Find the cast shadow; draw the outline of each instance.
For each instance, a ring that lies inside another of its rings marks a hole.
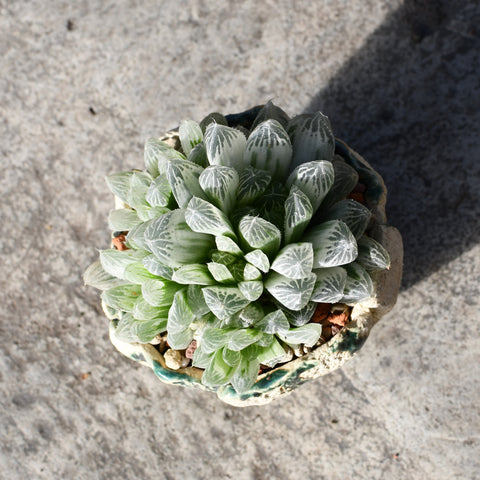
[[[405,5],[388,18],[385,23],[370,36],[364,46],[341,69],[328,85],[317,94],[306,111],[322,110],[331,118],[334,133],[368,159],[384,177],[389,190],[388,209],[389,222],[400,230],[403,236],[405,249],[403,288],[408,288],[429,275],[479,242],[480,238],[480,6],[476,0],[462,2],[419,0],[407,0]]]

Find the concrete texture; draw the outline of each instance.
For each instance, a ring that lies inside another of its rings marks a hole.
[[[477,1],[365,0],[307,2],[201,1],[0,1],[0,190],[1,194],[0,359],[0,478],[19,479],[229,479],[474,479],[479,477],[480,388],[479,283],[480,273],[480,7]],[[384,176],[390,191],[389,220],[403,232],[405,247],[405,276],[397,307],[376,326],[361,353],[344,368],[307,385],[285,399],[264,407],[237,409],[222,404],[212,395],[162,385],[149,370],[122,357],[110,344],[96,291],[82,287],[80,276],[100,248],[109,244],[106,217],[112,203],[102,177],[109,172],[142,166],[143,139],[177,125],[180,118],[197,118],[212,110],[237,112],[271,98],[292,114],[319,108],[331,117],[335,132],[367,158]]]

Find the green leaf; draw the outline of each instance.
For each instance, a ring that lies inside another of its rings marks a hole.
[[[374,287],[370,276],[366,270],[360,265],[355,262],[345,266],[348,274],[344,290],[344,295],[341,300],[342,303],[345,303],[350,305],[368,300],[374,294]]]
[[[286,129],[290,119],[287,113],[283,111],[280,107],[274,105],[272,101],[268,101],[265,105],[259,112],[252,125],[251,129],[255,129],[259,124],[268,120],[276,120],[281,124],[284,129]]]
[[[237,393],[243,393],[247,391],[252,388],[258,376],[259,368],[260,364],[258,359],[247,359],[242,356],[241,362],[235,370],[235,372],[231,379],[231,383],[233,387]]]
[[[85,285],[91,286],[100,290],[106,290],[116,286],[121,285],[126,282],[111,275],[104,270],[99,260],[97,260],[88,267],[84,273],[83,277]]]
[[[228,383],[235,372],[235,368],[228,365],[223,359],[223,355],[222,350],[218,350],[214,355],[209,365],[205,370],[202,376],[201,380],[202,384],[208,387],[215,387],[224,385]]]
[[[320,112],[315,113],[317,114],[301,116],[300,120],[293,118],[286,130],[291,134],[293,149],[292,168],[303,163],[318,160],[325,160],[330,161],[333,159],[335,147],[335,139],[331,127],[329,119]]]
[[[318,341],[320,337],[322,330],[322,325],[314,323],[310,323],[296,328],[292,328],[284,334],[276,334],[284,341],[290,345],[298,345],[302,344],[308,347],[313,347]]]
[[[141,285],[141,289],[143,297],[150,305],[158,307],[171,305],[176,293],[182,286],[168,280],[155,280],[147,280]]]
[[[270,184],[272,177],[270,173],[264,170],[260,170],[249,166],[243,170],[239,177],[239,182],[237,196],[237,204],[240,206],[250,204],[261,196],[267,189]]]
[[[134,330],[134,320],[131,314],[123,314],[119,320],[116,326],[115,331],[115,336],[120,340],[129,343],[133,343],[138,341],[138,337]]]
[[[150,206],[146,199],[147,192],[152,180],[151,176],[144,172],[134,171],[129,180],[129,190],[127,196],[127,204],[136,210],[140,219],[144,220],[144,221],[149,219],[145,212]]]
[[[156,177],[149,187],[146,194],[146,199],[152,207],[166,207],[173,206],[173,196],[171,188],[167,178],[165,174],[161,174]]]
[[[316,279],[316,275],[312,273],[301,279],[291,279],[277,273],[273,272],[269,274],[264,286],[270,294],[283,305],[289,309],[294,310],[299,310],[306,306],[310,299]]]
[[[234,278],[228,267],[223,264],[214,262],[207,263],[208,270],[215,280],[220,283],[230,284],[235,283]]]
[[[290,326],[287,318],[285,314],[282,310],[278,309],[270,313],[265,316],[258,322],[254,324],[255,329],[261,330],[263,332],[270,334],[283,334],[289,330]],[[281,353],[284,354],[285,352]]]
[[[287,187],[294,185],[304,192],[310,201],[314,212],[317,210],[333,184],[334,180],[334,170],[331,162],[323,160],[317,160],[301,164],[293,171],[287,180]]]
[[[127,199],[130,189],[130,179],[134,173],[133,171],[123,171],[125,172],[120,172],[106,176],[105,178],[107,185],[111,192],[121,200],[126,203],[128,203]]]
[[[100,261],[103,268],[106,272],[115,277],[122,279],[124,279],[125,270],[128,265],[136,263],[149,253],[145,252],[128,250],[121,251],[114,249],[108,249],[104,250],[100,250]]]
[[[280,362],[285,359],[285,355],[286,353],[284,347],[280,344],[276,338],[273,338],[273,341],[270,346],[263,348],[258,357],[259,363],[272,368]]]
[[[139,285],[128,284],[122,285],[111,288],[103,292],[101,296],[102,301],[109,306],[116,309],[127,312],[132,312],[136,301],[141,294],[141,288]]]
[[[153,254],[149,254],[142,259],[144,265],[150,273],[168,280],[172,280],[174,271],[172,268],[165,265],[160,262]]]
[[[143,284],[146,280],[155,279],[160,278],[149,272],[141,262],[136,263],[129,264],[125,269],[124,278],[129,282],[135,284]]]
[[[167,340],[172,349],[181,350],[187,348],[193,337],[193,330],[191,330],[190,326],[196,319],[196,318],[188,304],[186,289],[182,289],[176,293],[171,307],[169,311],[168,318],[167,329],[168,333]]]
[[[357,240],[362,236],[371,218],[371,213],[369,209],[360,203],[352,199],[347,199],[337,203],[328,210],[324,218],[326,220],[342,220],[348,227]]]
[[[234,242],[231,238],[223,236],[217,236],[215,239],[216,246],[219,251],[229,253],[236,256],[243,255],[243,253],[239,246]]]
[[[205,146],[203,142],[195,146],[190,152],[187,158],[189,161],[200,166],[205,169],[209,164]]]
[[[359,253],[356,261],[361,264],[367,271],[371,272],[379,270],[388,269],[390,266],[390,258],[386,249],[377,241],[370,237],[362,236],[358,241],[358,247]]]
[[[217,236],[223,235],[229,237],[236,238],[233,228],[227,216],[219,209],[214,206],[210,203],[194,196],[189,202],[185,214],[185,220],[189,227],[195,232],[210,234]]]
[[[205,301],[212,313],[220,319],[224,320],[237,312],[246,306],[249,302],[241,293],[239,289],[235,287],[219,287],[206,287],[202,290],[204,295]]]
[[[178,209],[164,215],[152,221],[145,231],[145,240],[150,249],[155,255],[161,263],[174,268],[193,263],[201,263],[206,260],[213,243],[213,236],[206,234],[192,231],[185,221],[185,211]]]
[[[248,139],[244,156],[246,164],[261,170],[268,171],[276,179],[283,180],[287,173],[290,165],[292,154],[292,147],[289,136],[281,124],[275,120],[269,119],[259,124],[251,133]]]
[[[233,332],[227,345],[230,350],[239,351],[251,345],[261,338],[264,334],[261,331],[249,328],[245,328],[243,329],[238,329]]]
[[[110,211],[109,215],[108,220],[109,229],[113,231],[128,231],[143,222],[138,218],[137,213],[131,209],[115,209]]]
[[[301,309],[297,311],[289,310],[284,308],[283,310],[290,324],[291,325],[296,327],[305,325],[309,322],[313,316],[318,305],[314,302],[310,301],[306,306]]]
[[[210,273],[206,265],[202,264],[188,264],[190,265],[185,265],[176,270],[172,276],[172,280],[177,283],[182,284],[213,285],[217,283]]]
[[[165,320],[168,316],[168,313],[170,306],[159,307],[155,307],[149,304],[143,297],[139,297],[137,301],[134,306],[132,313],[135,319],[141,321],[147,321],[160,318]]]
[[[187,289],[187,302],[190,307],[192,311],[197,317],[201,317],[211,312],[206,303],[202,290],[203,286],[192,284],[190,284]]]
[[[242,356],[240,352],[236,351],[229,350],[228,348],[223,348],[222,353],[224,362],[232,367],[234,367],[238,366],[241,360]]]
[[[211,202],[228,215],[235,204],[239,180],[239,174],[234,168],[220,165],[213,165],[206,168],[199,177],[199,182],[201,187]]]
[[[244,280],[247,281],[253,281],[262,280],[262,274],[260,270],[251,264],[250,263],[246,263],[244,267],[243,276]]]
[[[284,230],[285,204],[287,197],[287,191],[284,185],[279,182],[272,182],[270,185],[262,196],[256,200],[255,205],[258,210],[260,216],[270,222],[277,226],[280,230]]]
[[[192,197],[195,196],[200,198],[207,199],[199,183],[199,175],[203,172],[203,168],[187,160],[170,160],[166,166],[166,175],[176,201],[180,208],[185,208]]]
[[[211,253],[211,257],[214,262],[223,264],[224,265],[228,267],[230,266],[239,260],[239,257],[233,255],[227,252],[217,251],[212,251]],[[224,237],[222,238],[226,238],[228,237]]]
[[[188,328],[183,330],[175,331],[171,331],[168,326],[168,321],[167,323],[167,341],[170,346],[174,349],[178,350],[182,350],[187,348],[193,339],[194,334],[192,330]]]
[[[244,250],[250,251],[259,249],[264,252],[267,256],[273,256],[279,250],[281,239],[281,232],[276,226],[260,217],[256,217],[247,215],[240,221],[238,229],[239,231],[240,244]],[[253,261],[246,259],[251,263],[259,268]]]
[[[256,249],[250,252],[244,256],[245,260],[246,260],[264,273],[268,273],[270,269],[270,262],[266,254],[261,250]]]
[[[135,321],[132,326],[132,331],[137,336],[139,343],[148,343],[158,335],[166,331],[167,323],[167,318],[157,318],[147,322],[143,322]]]
[[[347,273],[345,269],[341,267],[331,267],[315,270],[313,271],[317,275],[317,279],[312,296],[312,301],[323,303],[337,303],[342,299],[347,277]]]
[[[305,277],[311,273],[313,266],[313,261],[314,255],[311,243],[294,243],[286,246],[278,253],[270,268],[286,277],[293,279],[299,279]]]
[[[313,215],[313,208],[311,203],[306,194],[296,186],[292,185],[289,195],[285,202],[285,218],[284,222],[285,236],[285,244],[293,243],[300,239],[308,225]]]
[[[206,127],[204,142],[206,147],[207,155],[210,165],[221,165],[235,168],[240,171],[244,168],[245,164],[243,156],[246,145],[246,139],[243,133],[233,128],[215,123],[211,123]]]
[[[357,185],[359,178],[358,172],[343,160],[338,160],[337,158],[333,160],[334,176],[334,182],[327,195],[322,202],[322,209],[326,209],[335,203],[345,198],[354,188]]]
[[[145,231],[149,224],[149,222],[143,222],[138,225],[130,230],[127,234],[125,243],[128,248],[132,248],[136,250],[143,250],[148,251],[150,250],[146,242],[144,237]]]
[[[145,143],[144,158],[146,167],[150,174],[155,177],[159,174],[164,174],[166,171],[166,166],[169,161],[179,159],[185,159],[185,156],[159,139],[151,138]]]
[[[228,123],[225,117],[221,114],[217,112],[213,112],[209,114],[200,122],[200,126],[201,128],[203,133],[205,133],[208,126],[209,125],[213,123],[213,124],[217,124],[221,125],[228,126]]]
[[[179,129],[179,136],[183,151],[188,156],[193,148],[203,140],[203,133],[201,128],[199,124],[194,121],[190,120],[186,120],[181,122]]]
[[[316,226],[308,230],[301,241],[312,243],[314,251],[314,264],[313,268],[323,268],[344,265],[353,262],[358,255],[357,244],[355,238],[345,223],[338,220],[331,220]]]
[[[213,328],[206,328],[203,332],[200,343],[202,347],[203,352],[207,353],[212,353],[222,348],[227,345],[229,341],[234,330],[233,329]]]
[[[204,352],[201,345],[198,345],[194,353],[192,361],[192,366],[203,369],[205,369],[210,365],[213,355],[214,354],[208,354]]]
[[[260,302],[252,302],[235,315],[238,315],[239,324],[243,327],[248,327],[261,320],[264,316],[264,310]]]

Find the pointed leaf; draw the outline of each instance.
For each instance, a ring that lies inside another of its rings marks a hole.
[[[205,168],[209,166],[208,159],[205,146],[203,142],[195,146],[190,152],[187,158],[189,161],[202,167]]]
[[[246,263],[244,267],[243,276],[244,280],[247,281],[255,281],[262,280],[262,275],[259,269],[249,263]]]
[[[281,239],[281,232],[276,226],[260,217],[255,217],[247,215],[240,221],[238,229],[239,229],[240,244],[244,250],[254,250],[259,249],[264,252],[267,256],[272,256],[279,250]],[[257,266],[255,263],[247,259],[251,263]]]
[[[256,200],[254,205],[258,210],[259,216],[276,225],[280,230],[284,230],[285,204],[287,197],[287,190],[284,185],[279,182],[272,182],[263,195]]]
[[[246,145],[246,138],[241,132],[233,128],[215,123],[211,123],[206,128],[204,141],[210,165],[222,165],[235,168],[240,171],[244,168],[244,163],[243,156]]]
[[[362,236],[358,241],[358,247],[359,253],[356,261],[361,264],[367,271],[371,272],[384,269],[388,269],[390,266],[390,258],[386,249],[377,241],[370,237]]]
[[[236,351],[229,350],[229,349],[225,347],[222,351],[223,359],[229,366],[234,367],[238,366],[241,360],[242,356],[240,352]]]
[[[127,235],[125,243],[128,248],[132,248],[136,250],[141,250],[150,251],[150,250],[145,240],[144,236],[146,229],[148,226],[150,221],[146,222],[143,222],[138,225],[130,230]]]
[[[341,220],[346,224],[356,239],[359,239],[363,234],[371,218],[371,213],[369,209],[360,203],[352,199],[347,199],[334,204],[326,213],[324,219],[327,220]]]
[[[84,273],[83,277],[85,285],[88,285],[101,290],[106,290],[125,283],[124,281],[111,275],[104,270],[99,260],[97,260],[88,267]]]
[[[215,280],[210,273],[206,265],[202,264],[188,264],[190,265],[185,265],[176,270],[173,274],[172,279],[175,283],[190,285],[188,284],[207,285],[215,285],[216,281]]]
[[[318,305],[314,302],[310,301],[306,306],[299,310],[295,311],[287,309],[283,309],[284,312],[290,324],[291,325],[296,327],[304,325],[308,323],[312,318]]]
[[[284,334],[289,330],[290,326],[288,320],[283,311],[279,309],[272,312],[263,317],[263,319],[253,325],[257,329],[269,334]]]
[[[287,173],[290,165],[292,154],[292,147],[289,136],[281,124],[275,120],[270,119],[261,123],[253,130],[248,139],[244,156],[246,164],[258,169],[267,171],[275,178],[283,180]]]
[[[166,171],[166,164],[171,160],[180,159],[185,159],[185,156],[159,139],[151,138],[145,143],[144,157],[146,168],[151,175],[155,177],[159,174],[164,174]]]
[[[229,253],[236,256],[243,255],[243,253],[239,246],[234,242],[231,238],[223,236],[217,236],[215,239],[216,246],[219,251]]]
[[[167,322],[167,342],[173,349],[178,350],[183,350],[187,348],[193,339],[194,334],[193,330],[187,328],[183,330],[173,331],[168,327],[168,320]]]
[[[239,289],[235,287],[219,287],[206,287],[202,290],[204,295],[205,301],[209,308],[215,316],[223,320],[234,314],[246,306],[249,302],[241,293]]]
[[[192,361],[192,366],[203,369],[206,369],[210,364],[212,360],[213,356],[214,355],[210,353],[208,354],[204,352],[201,345],[197,345],[197,347],[194,353]]]
[[[208,270],[213,278],[220,283],[235,283],[234,278],[229,269],[224,264],[212,262],[207,263]]]
[[[272,368],[279,363],[286,361],[286,352],[284,348],[278,341],[275,337],[271,345],[263,349],[258,356],[258,359],[261,365],[262,364]]]
[[[286,246],[278,253],[270,268],[286,277],[293,279],[299,279],[307,276],[312,271],[314,254],[311,243],[295,243]]]
[[[314,272],[317,276],[317,280],[312,295],[312,301],[322,303],[337,303],[342,299],[347,277],[347,271],[341,267],[329,267],[331,268],[326,268],[314,270]]]
[[[222,348],[227,345],[231,337],[234,330],[233,329],[215,328],[210,327],[205,329],[202,334],[200,343],[202,347],[203,352],[207,353],[212,353]]]
[[[241,362],[236,369],[234,374],[231,379],[231,383],[233,387],[237,393],[242,393],[246,392],[252,388],[257,378],[260,364],[258,359],[247,359],[242,356]]]
[[[374,294],[374,287],[370,276],[366,270],[360,265],[355,262],[345,266],[348,275],[347,278],[344,291],[344,295],[340,302],[350,305],[368,300]]]
[[[250,301],[254,301],[260,298],[263,292],[263,281],[244,281],[238,283],[238,287],[241,291],[242,295]]]
[[[235,203],[237,194],[237,190],[239,183],[239,174],[234,168],[220,165],[213,165],[206,168],[202,173],[199,178],[200,185],[203,190],[211,202],[227,214],[231,211]]]
[[[140,343],[148,343],[158,335],[166,331],[167,323],[167,318],[157,318],[146,322],[135,321],[132,326],[132,330],[136,335]]]
[[[168,315],[168,322],[167,326],[168,334],[167,340],[170,346],[174,349],[183,349],[187,347],[191,339],[185,344],[179,345],[179,343],[174,344],[170,343],[170,334],[177,333],[190,329],[190,325],[196,320],[196,318],[188,304],[186,289],[182,289],[175,294],[173,302]],[[177,340],[181,340],[182,342],[186,341],[185,339],[177,338]]]
[[[338,220],[332,220],[316,226],[308,230],[301,241],[312,243],[314,251],[314,264],[313,268],[323,268],[344,265],[354,261],[358,253],[357,246],[355,238],[345,223]]]
[[[310,299],[314,286],[316,278],[316,274],[312,273],[305,277],[300,279],[290,279],[277,273],[272,272],[269,275],[265,283],[265,287],[269,293],[283,305],[292,310],[299,310],[306,306]]]
[[[159,307],[155,307],[151,305],[141,296],[140,296],[134,306],[132,314],[135,319],[141,321],[148,321],[153,319],[162,318],[167,318],[170,306]]]
[[[181,122],[179,129],[179,136],[183,151],[188,156],[192,149],[203,140],[203,133],[198,123],[194,121],[190,120],[186,120]]]
[[[152,207],[164,207],[173,206],[172,199],[173,201],[173,196],[171,188],[167,178],[165,174],[161,174],[163,175],[158,175],[150,185],[147,191],[146,195],[146,199]]]
[[[201,128],[203,133],[205,133],[207,128],[209,124],[215,123],[221,125],[228,126],[228,123],[225,117],[221,114],[217,112],[213,112],[209,114],[200,122],[200,126]]]
[[[203,286],[192,284],[190,284],[187,289],[187,302],[195,316],[201,317],[211,312],[206,304],[202,290]]]
[[[235,368],[228,365],[223,359],[222,350],[218,350],[214,355],[209,365],[205,370],[202,376],[201,380],[202,384],[208,387],[216,387],[224,385],[228,383],[235,372]]]
[[[259,112],[252,125],[251,130],[255,129],[259,124],[268,120],[276,120],[281,124],[284,129],[286,129],[290,119],[287,113],[283,111],[280,107],[274,105],[272,101],[268,101],[265,105]]]
[[[124,279],[125,268],[132,263],[136,263],[144,257],[148,253],[146,252],[127,250],[121,251],[114,249],[107,249],[105,250],[100,250],[100,261],[103,268],[106,272],[115,277],[122,279]]]
[[[186,264],[195,263],[201,263],[206,260],[213,243],[213,236],[206,234],[192,231],[185,221],[185,211],[178,209],[164,215],[152,221],[145,231],[145,239],[148,246],[162,264],[172,267],[179,267]]]
[[[308,347],[313,347],[318,341],[320,337],[322,330],[322,325],[314,323],[310,323],[296,328],[292,328],[284,334],[278,334],[279,338],[291,345],[298,345],[302,344]]]
[[[264,273],[268,273],[270,269],[270,262],[266,254],[261,250],[256,249],[252,251],[245,255],[245,260],[246,260]]]
[[[300,165],[292,172],[287,181],[287,187],[295,185],[306,194],[310,201],[314,212],[317,210],[333,184],[334,180],[334,172],[332,162],[321,160],[317,160],[306,163]]]
[[[251,345],[261,338],[264,334],[258,330],[247,328],[243,329],[239,329],[233,332],[228,343],[228,347],[230,350],[239,351]]]
[[[153,274],[168,280],[172,280],[173,275],[174,271],[172,268],[165,265],[160,262],[155,255],[151,254],[144,257],[142,261],[147,270]]]
[[[167,280],[146,280],[141,286],[142,297],[151,305],[156,307],[167,306],[172,304],[175,294],[182,286]]]
[[[285,202],[285,218],[284,222],[285,236],[285,243],[288,244],[299,240],[307,227],[313,215],[313,208],[311,203],[306,194],[296,186],[292,185],[289,195]]]
[[[327,195],[322,202],[322,209],[326,209],[335,203],[345,198],[354,188],[358,182],[359,176],[357,171],[343,160],[334,159],[333,163],[334,173],[334,182]]]
[[[108,220],[109,229],[113,231],[128,231],[143,222],[139,219],[135,210],[129,209],[115,209],[110,211],[109,215]]]
[[[149,272],[141,262],[136,263],[129,264],[125,269],[124,278],[129,282],[135,284],[143,284],[146,280],[155,279],[160,278]]]
[[[195,232],[203,233],[218,236],[222,235],[232,237],[234,240],[236,237],[233,228],[227,216],[219,209],[210,203],[194,196],[189,202],[185,214],[185,220],[189,227]]]
[[[179,159],[169,161],[166,166],[166,175],[176,201],[180,208],[185,208],[192,197],[195,196],[201,198],[206,199],[205,194],[201,188],[199,182],[199,175],[203,172],[203,168],[187,160],[177,160]]]
[[[128,284],[122,285],[111,288],[103,292],[101,296],[102,301],[110,307],[126,312],[132,312],[135,304],[138,298],[141,294],[141,288],[139,285]]]
[[[248,304],[248,305],[235,315],[238,315],[240,323],[242,327],[248,327],[261,320],[264,316],[264,310],[260,302],[253,302]]]
[[[249,166],[240,174],[237,196],[237,201],[238,205],[246,205],[250,204],[262,195],[270,184],[272,177],[270,173],[264,170],[260,170]]]

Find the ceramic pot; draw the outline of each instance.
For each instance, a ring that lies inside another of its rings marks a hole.
[[[401,235],[397,229],[388,225],[385,210],[387,191],[382,178],[367,161],[343,142],[337,139],[335,153],[341,155],[359,174],[360,182],[366,186],[365,202],[372,212],[372,220],[367,231],[368,235],[381,243],[390,255],[391,263],[390,269],[371,274],[375,287],[375,295],[366,302],[355,304],[350,315],[350,320],[345,327],[328,341],[302,356],[260,375],[251,389],[244,393],[237,393],[231,385],[214,388],[205,387],[200,381],[203,370],[193,367],[172,370],[167,367],[163,356],[155,346],[149,344],[129,343],[120,340],[115,334],[116,322],[112,320],[110,326],[110,338],[112,343],[122,354],[151,368],[160,380],[169,384],[214,391],[222,401],[235,406],[263,405],[279,397],[290,393],[305,382],[327,374],[340,367],[354,356],[364,344],[372,328],[395,304],[400,287],[403,262],[403,247]],[[261,107],[259,106],[242,113],[225,116],[230,126],[243,126],[249,128]],[[179,148],[180,144],[177,130],[172,130],[161,139],[174,148]],[[116,203],[118,208],[123,208],[123,204]]]

